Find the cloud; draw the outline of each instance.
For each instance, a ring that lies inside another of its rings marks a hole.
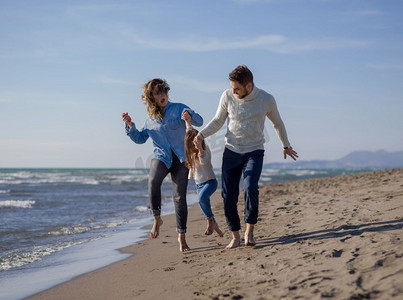
[[[390,70],[403,70],[403,64],[396,63],[398,64],[369,64],[368,67],[371,68],[375,69]]]
[[[220,92],[224,91],[227,87],[227,82],[223,82],[222,84],[218,83],[205,82],[203,81],[191,79],[180,76],[173,76],[171,77],[170,77],[169,81],[175,83],[184,87],[188,89],[195,90],[203,92]]]
[[[221,83],[201,81],[182,76],[172,75],[165,77],[169,78],[169,82],[182,87],[182,88],[187,89],[194,90],[202,92],[221,92],[227,88],[227,81]],[[110,77],[108,76],[103,76],[96,79],[97,82],[103,84],[130,86],[140,87],[144,84],[134,80],[128,80]],[[1,97],[0,100],[1,103]]]
[[[212,51],[235,50],[264,50],[276,53],[285,54],[292,54],[312,51],[364,47],[369,45],[373,42],[346,38],[337,38],[297,39],[291,39],[284,36],[276,34],[262,35],[249,38],[242,38],[233,40],[214,37],[208,38],[197,36],[191,36],[184,38],[179,38],[175,39],[171,38],[168,40],[144,38],[134,34],[130,34],[135,43],[144,47],[154,49],[176,51],[203,52]]]
[[[98,77],[97,82],[104,84],[120,85],[131,86],[138,86],[142,85],[134,81],[124,80],[110,77],[106,76],[103,76],[99,78]]]
[[[263,3],[267,3],[274,2],[274,0],[233,0],[233,2],[241,4],[248,4]]]
[[[293,54],[297,53],[314,51],[333,50],[340,49],[359,48],[368,46],[373,43],[370,41],[360,40],[345,38],[336,38],[321,38],[309,40],[301,40],[287,41],[275,47],[266,47],[266,50],[271,50],[269,51],[285,54]]]
[[[262,35],[264,36],[259,36],[249,39],[227,40],[219,38],[205,38],[198,36],[191,36],[174,40],[170,39],[171,40],[153,39],[143,38],[138,36],[134,39],[136,43],[148,48],[164,50],[200,51],[210,51],[244,49],[250,49],[277,45],[284,42],[285,38],[280,35]]]
[[[356,15],[365,16],[372,16],[385,14],[382,11],[378,10],[363,10],[361,11],[356,11],[355,13]]]

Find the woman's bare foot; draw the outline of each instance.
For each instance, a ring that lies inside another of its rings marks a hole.
[[[211,235],[214,231],[215,227],[215,223],[213,219],[214,218],[211,218],[207,219],[207,225],[206,229],[204,233],[206,235]]]
[[[187,245],[185,237],[185,234],[180,233],[178,237],[178,241],[180,246],[180,250],[181,252],[185,252],[190,251],[190,247]]]
[[[159,235],[159,229],[163,222],[160,216],[155,216],[153,226],[150,232],[150,237],[153,239],[157,238]]]
[[[215,232],[217,233],[219,237],[223,237],[224,234],[223,233],[220,229],[217,223],[214,223],[215,226],[214,227]]]
[[[241,242],[240,235],[239,236],[239,231],[232,231],[232,237],[233,235],[231,242],[224,248],[227,249],[232,249],[237,247],[240,246]]]
[[[245,246],[255,246],[256,244],[255,240],[254,239],[253,232],[254,228],[254,224],[252,224],[246,223],[246,228],[244,237],[245,241]]]

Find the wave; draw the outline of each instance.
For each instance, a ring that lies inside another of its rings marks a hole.
[[[132,209],[135,211],[144,212],[149,210],[150,209],[146,206],[137,206]]]
[[[62,243],[58,245],[48,246],[39,246],[35,247],[32,251],[20,251],[18,250],[10,252],[9,254],[1,258],[0,259],[0,271],[4,271],[23,266],[42,259],[44,257],[52,254],[53,253],[58,252],[67,248],[87,242],[96,239],[85,239],[85,240]]]
[[[41,170],[29,171],[14,170],[13,172],[1,172],[0,168],[0,184],[18,185],[25,184],[54,184],[67,183],[87,185],[97,185],[107,183],[107,184],[120,185],[140,183],[144,182],[148,180],[148,171],[144,170],[111,171],[101,170],[70,170],[54,169],[45,171]]]
[[[131,223],[138,220],[137,217],[133,219],[129,219],[125,220],[126,219],[110,220],[110,221],[85,225],[80,224],[71,226],[63,226],[51,231],[47,232],[46,236],[64,236],[80,234],[85,233],[90,231],[99,230],[118,227],[124,225]],[[148,210],[148,207],[138,206],[133,209],[133,210],[141,212]]]
[[[6,200],[4,201],[0,201],[0,208],[32,208],[32,207],[36,202],[33,200]]]

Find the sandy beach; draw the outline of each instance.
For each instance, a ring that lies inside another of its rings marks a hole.
[[[133,254],[130,258],[79,277],[33,296],[29,299],[179,299],[376,299],[403,299],[403,169],[397,169],[265,185],[260,188],[260,216],[255,232],[256,246],[224,250],[231,237],[225,224],[221,196],[216,192],[213,201],[213,210],[224,234],[224,238],[204,235],[205,223],[198,205],[192,206],[189,211],[187,241],[192,250],[185,253],[179,252],[174,216],[165,216],[159,239],[152,240],[148,239],[121,250]],[[243,200],[240,196],[239,210],[243,216]]]

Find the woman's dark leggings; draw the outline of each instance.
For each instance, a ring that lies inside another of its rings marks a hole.
[[[181,163],[177,156],[173,153],[173,159],[171,167],[168,169],[164,163],[157,159],[152,159],[151,161],[148,185],[151,212],[153,216],[161,216],[161,186],[164,179],[170,172],[173,188],[173,197],[175,209],[177,228],[178,233],[186,233],[186,229],[188,210],[186,198],[188,179],[188,170],[184,163]]]

